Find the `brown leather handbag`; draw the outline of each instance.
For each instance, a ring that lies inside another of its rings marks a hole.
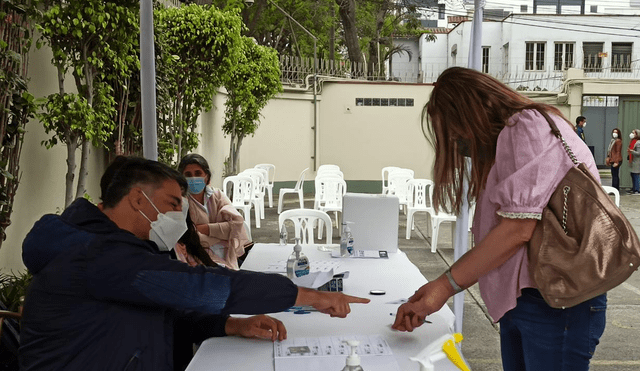
[[[554,135],[561,140],[568,155],[576,166],[570,169],[556,188],[542,214],[542,220],[538,222],[528,246],[529,272],[542,296],[551,307],[558,308],[571,307],[604,293],[622,283],[640,266],[640,242],[633,228],[627,219],[583,163],[579,163],[557,127],[546,112],[541,111],[551,128]]]

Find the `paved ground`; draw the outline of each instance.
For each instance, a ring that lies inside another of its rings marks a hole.
[[[597,349],[590,370],[601,371],[623,371],[640,370],[640,273],[635,273],[625,283],[609,292],[606,330]],[[500,358],[498,326],[493,324],[486,314],[486,310],[476,285],[468,290],[465,299],[463,334],[465,338],[462,347],[463,352],[474,371],[491,371],[502,370]],[[405,239],[406,218],[400,213],[399,247],[421,271],[428,280],[436,279],[453,261],[453,249],[451,243],[450,223],[443,223],[439,234],[438,251],[435,255],[430,252],[430,237],[425,228],[427,219],[418,213],[415,229],[409,241]],[[259,230],[252,221],[253,240],[257,242],[278,242],[277,212],[275,207],[266,209],[266,217]],[[621,200],[621,208],[636,230],[640,235],[640,196],[628,195],[623,193]],[[295,208],[294,197],[286,200],[284,209]],[[306,195],[305,207],[313,207],[312,195]],[[607,185],[608,179],[603,178],[603,183]],[[338,244],[338,238],[334,237],[334,241]],[[334,227],[334,236],[338,235]],[[452,308],[452,299],[449,304]]]

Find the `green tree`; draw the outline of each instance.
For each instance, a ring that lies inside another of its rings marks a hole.
[[[239,154],[243,139],[248,135],[254,134],[259,124],[260,112],[268,102],[272,98],[278,93],[283,91],[280,79],[280,71],[277,53],[274,49],[259,45],[251,38],[243,37],[241,60],[231,72],[231,77],[225,85],[228,95],[225,112],[225,121],[223,127],[224,134],[230,136],[230,152],[226,162],[225,175],[238,174]]]
[[[36,10],[39,2],[35,0],[15,0],[11,1],[1,0],[0,5],[0,64],[2,68],[0,72],[0,205],[0,247],[6,236],[6,228],[10,225],[14,199],[20,179],[19,163],[26,124],[34,115],[36,109],[33,96],[27,89],[28,54],[33,38],[34,26],[30,19]]]
[[[44,112],[39,115],[47,133],[54,134],[51,138],[43,142],[48,149],[60,142],[67,146],[67,164],[65,202],[65,208],[76,198],[84,195],[87,176],[90,145],[103,146],[114,128],[113,120],[115,105],[113,90],[105,81],[105,65],[109,65],[120,74],[125,76],[130,73],[129,68],[136,57],[134,40],[137,36],[139,2],[135,0],[121,0],[117,2],[107,2],[95,0],[71,1],[61,0],[49,0],[38,23],[42,38],[51,48],[53,52],[52,64],[57,68],[59,92],[46,97],[40,102]],[[76,191],[74,196],[73,188],[76,166],[76,149],[81,146],[82,152]],[[70,93],[65,90],[65,81],[71,73],[78,93]]]
[[[197,146],[198,140],[195,130],[197,126],[197,118],[203,111],[212,109],[212,99],[218,88],[224,84],[229,77],[229,73],[238,63],[241,53],[241,35],[242,21],[238,14],[238,10],[222,11],[212,6],[200,6],[192,4],[178,8],[157,9],[154,16],[158,59],[157,69],[158,81],[158,154],[160,160],[171,163]]]

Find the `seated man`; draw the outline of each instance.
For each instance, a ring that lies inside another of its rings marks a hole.
[[[85,199],[78,199],[60,215],[46,215],[35,224],[23,242],[23,261],[34,277],[26,296],[21,331],[20,366],[23,371],[46,369],[82,370],[93,369],[116,370],[173,370],[173,322],[188,323],[192,329],[191,338],[203,339],[207,337],[237,334],[251,335],[247,328],[264,329],[266,320],[251,324],[243,324],[227,318],[229,314],[258,314],[281,311],[295,305],[311,305],[330,316],[345,317],[350,311],[349,303],[365,303],[369,300],[336,293],[325,293],[298,287],[284,276],[200,266],[192,267],[170,258],[169,251],[187,229],[182,211],[182,199],[187,187],[185,178],[176,171],[158,162],[144,159],[119,157],[107,169],[101,180],[102,202],[96,207]],[[270,328],[274,339],[282,327],[272,324]]]

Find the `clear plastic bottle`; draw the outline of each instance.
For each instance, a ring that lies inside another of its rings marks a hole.
[[[342,228],[340,242],[340,253],[341,257],[346,257],[350,255],[348,249],[348,236],[346,230],[347,230],[347,226],[346,222],[342,222]]]
[[[280,245],[284,245],[283,246],[287,244],[288,236],[287,230],[284,224],[283,222],[283,224],[280,233],[280,237],[279,235],[280,241]]]
[[[346,360],[346,364],[342,371],[364,371],[360,364],[360,357],[357,355],[356,350],[360,342],[356,340],[348,340],[345,341],[350,348],[350,353]]]
[[[349,227],[350,222],[346,222],[345,232],[347,240],[347,250],[349,255],[353,255],[354,251],[354,239],[351,231]]]
[[[300,239],[296,238],[296,242],[293,249],[293,253],[292,253],[287,261],[287,276],[291,279],[299,278],[310,273],[310,266],[308,258],[302,253],[302,247],[299,243]]]

